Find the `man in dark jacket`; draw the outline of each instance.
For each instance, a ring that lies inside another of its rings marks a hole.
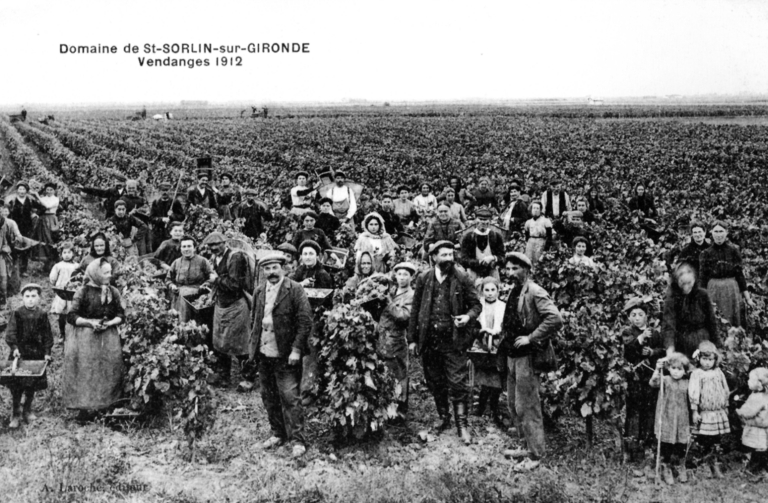
[[[96,196],[104,199],[102,204],[105,211],[105,217],[109,218],[114,215],[114,203],[125,195],[125,185],[123,181],[117,180],[114,188],[103,189],[92,187],[86,187],[80,186],[72,187],[83,193]]]
[[[521,198],[521,190],[519,184],[512,184],[509,188],[509,200],[506,209],[502,213],[500,218],[507,231],[506,239],[509,239],[514,232],[523,233],[523,227],[528,218],[530,218],[527,205]]]
[[[265,203],[256,199],[257,192],[253,189],[244,189],[243,193],[245,200],[237,205],[233,211],[233,216],[236,219],[242,217],[245,221],[243,228],[243,233],[255,241],[261,234],[265,232],[264,220],[272,220],[272,215]]]
[[[330,198],[322,198],[319,202],[319,207],[320,211],[316,223],[316,227],[324,232],[331,243],[335,243],[335,236],[337,231],[341,225],[339,220],[333,212],[332,207],[333,203]]]
[[[487,177],[482,177],[479,181],[478,188],[473,191],[472,194],[473,199],[470,203],[467,209],[468,213],[473,211],[477,208],[484,206],[488,208],[492,208],[499,212],[499,206],[497,197],[491,185],[491,180]]]
[[[438,428],[441,432],[450,428],[449,395],[453,402],[454,414],[459,434],[466,445],[471,443],[467,414],[470,395],[466,351],[474,341],[468,327],[481,313],[482,307],[473,284],[465,272],[454,265],[454,244],[449,241],[439,241],[433,245],[429,251],[436,268],[420,276],[416,282],[407,337],[410,351],[422,356],[425,379],[434,397],[441,422]]]
[[[267,279],[266,283],[258,286],[254,291],[253,328],[253,338],[255,342],[254,358],[258,358],[262,398],[268,417],[273,436],[262,445],[266,449],[275,447],[287,441],[293,442],[293,457],[302,456],[306,450],[306,439],[304,435],[304,417],[300,398],[299,385],[301,378],[301,359],[312,325],[312,310],[303,286],[284,276],[283,265],[286,259],[282,253],[276,252],[262,258],[259,265]]]
[[[160,197],[152,202],[149,216],[149,220],[153,226],[152,231],[152,244],[153,250],[156,250],[167,237],[167,233],[170,226],[173,222],[182,222],[185,218],[183,207],[180,201],[176,200],[172,201],[170,191],[172,187],[170,183],[166,182],[161,182],[158,187],[161,193]]]
[[[507,386],[509,411],[519,435],[524,439],[527,449],[519,449],[505,453],[514,458],[526,458],[518,464],[522,470],[530,470],[539,465],[539,459],[545,454],[545,442],[539,390],[540,383],[536,368],[532,364],[534,354],[541,351],[546,351],[549,341],[564,324],[558,309],[545,290],[530,279],[532,263],[527,256],[519,252],[511,252],[505,256],[507,275],[514,280],[514,286],[507,301],[502,324],[502,340],[498,353],[507,356]]]
[[[423,247],[427,252],[433,244],[439,241],[451,241],[457,245],[460,237],[459,233],[462,229],[462,225],[460,221],[451,217],[449,207],[445,204],[440,204],[437,208],[437,218],[430,223],[425,234]]]
[[[205,208],[214,209],[218,209],[218,202],[215,194],[212,188],[208,185],[210,178],[209,171],[198,171],[198,184],[189,188],[187,195],[187,201],[190,206],[195,205],[202,206]]]
[[[241,362],[241,373],[245,381],[239,384],[241,388],[248,390],[252,388],[251,384],[255,377],[255,369],[247,363],[252,353],[252,348],[249,298],[251,273],[246,255],[242,252],[231,250],[226,243],[226,237],[218,232],[212,232],[202,243],[209,246],[214,255],[212,261],[217,277],[213,283],[212,294],[216,300],[214,314],[212,344],[219,361],[220,381],[224,386],[229,383],[231,372],[232,357],[236,357]]]
[[[490,276],[500,279],[496,265],[501,263],[505,251],[503,238],[501,233],[490,227],[491,213],[487,208],[480,208],[476,211],[477,221],[476,227],[467,231],[463,236],[461,240],[462,265],[479,278]]]

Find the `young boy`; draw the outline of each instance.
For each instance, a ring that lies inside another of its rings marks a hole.
[[[628,315],[630,326],[622,331],[625,359],[631,364],[634,370],[628,378],[627,409],[624,435],[635,437],[641,448],[651,446],[653,439],[655,406],[657,391],[651,388],[648,383],[653,373],[657,360],[664,355],[664,351],[660,331],[649,328],[648,321],[648,315],[650,307],[641,297],[636,297],[629,300],[623,310]],[[637,422],[637,435],[632,435],[632,422]]]
[[[23,360],[51,360],[51,351],[53,344],[53,338],[49,320],[47,314],[38,307],[42,292],[42,287],[36,284],[31,283],[24,286],[21,291],[23,305],[14,311],[10,316],[8,327],[6,333],[6,341],[10,348],[11,358]],[[47,389],[47,378],[45,374],[37,378],[4,376],[0,382],[9,388],[12,396],[12,417],[8,428],[14,429],[19,427],[19,421],[22,414],[24,422],[30,425],[36,418],[32,411],[32,404],[35,392]],[[21,403],[22,394],[26,397],[22,412]]]
[[[74,255],[73,244],[70,242],[65,242],[62,247],[61,256],[62,260],[53,266],[50,273],[49,278],[52,285],[57,288],[65,289],[70,280],[73,273],[79,266],[74,260]],[[71,307],[71,302],[56,295],[51,305],[50,314],[58,315],[59,337],[63,342],[66,332],[66,319]]]

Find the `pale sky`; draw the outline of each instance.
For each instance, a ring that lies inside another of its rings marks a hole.
[[[768,2],[760,0],[611,0],[434,2],[430,1],[187,1],[29,1],[0,0],[0,105],[19,105],[24,103],[171,102],[183,100],[234,101],[335,101],[355,99],[399,101],[641,96],[720,94],[763,94],[768,92]],[[242,54],[243,67],[213,67],[217,54],[177,55],[123,54],[125,44],[202,43],[244,45],[252,42],[309,42],[310,54]],[[209,58],[212,66],[196,68],[139,67],[138,57],[167,58]],[[60,55],[59,45],[117,45],[118,54]]]

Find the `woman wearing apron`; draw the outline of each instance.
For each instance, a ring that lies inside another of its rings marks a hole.
[[[39,197],[40,202],[45,209],[35,229],[35,235],[34,239],[41,242],[37,252],[38,259],[44,263],[44,270],[49,271],[58,257],[54,247],[55,239],[60,229],[58,219],[56,214],[60,203],[59,199],[56,195],[57,186],[53,183],[46,183],[44,189],[44,195]]]
[[[179,312],[181,324],[190,321],[192,313],[183,297],[194,295],[205,289],[210,290],[209,286],[216,278],[215,272],[209,261],[196,253],[196,242],[191,236],[183,236],[180,242],[182,256],[174,261],[171,266],[166,283],[171,291],[171,308]]]
[[[72,302],[72,306],[67,321],[76,328],[73,333],[65,339],[63,371],[63,385],[62,396],[65,407],[80,411],[81,418],[91,411],[98,411],[108,408],[121,398],[124,367],[120,336],[116,327],[124,322],[125,316],[118,289],[110,285],[113,266],[104,258],[91,261],[85,272],[86,284],[77,291]]]

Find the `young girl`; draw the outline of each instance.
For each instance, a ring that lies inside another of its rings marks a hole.
[[[748,468],[750,472],[757,474],[761,471],[768,469],[768,369],[759,367],[752,370],[749,375],[748,385],[752,392],[743,406],[736,411],[744,424],[742,436],[742,444],[752,452]]]
[[[62,247],[61,256],[62,260],[53,266],[50,273],[49,280],[53,286],[59,288],[65,288],[70,281],[71,276],[78,266],[74,261],[74,255],[73,244],[70,242],[65,242]],[[66,318],[71,306],[71,302],[56,295],[51,306],[50,313],[58,316],[58,323],[60,340],[64,340],[66,333]]]
[[[482,312],[478,319],[481,327],[479,334],[482,340],[475,342],[476,349],[469,354],[475,367],[475,383],[480,385],[480,393],[478,406],[475,415],[482,416],[487,402],[490,402],[490,409],[495,423],[502,424],[499,408],[499,401],[502,390],[502,383],[500,374],[497,369],[496,356],[501,337],[501,328],[506,304],[498,299],[499,293],[499,281],[492,277],[486,277],[480,281],[480,290],[482,301]]]
[[[653,405],[656,394],[653,389],[648,386],[658,359],[664,354],[663,341],[659,331],[651,329],[648,325],[648,317],[650,306],[640,297],[636,297],[629,300],[623,310],[629,318],[630,326],[622,331],[625,359],[633,366],[633,371],[629,376],[626,402],[627,408],[624,434],[635,438],[641,447],[651,447],[653,440],[654,409]],[[636,434],[633,430],[633,425],[636,421],[637,425]]]
[[[727,412],[729,393],[729,388],[724,375],[719,367],[721,356],[712,342],[703,340],[693,355],[694,360],[698,362],[699,368],[695,369],[690,376],[689,397],[698,442],[702,447],[705,455],[711,455],[711,469],[715,478],[723,478],[718,460],[716,449],[720,443],[722,435],[729,433],[730,429]]]
[[[22,360],[45,360],[50,361],[53,338],[49,320],[46,314],[38,306],[42,290],[39,285],[30,283],[24,286],[21,291],[23,305],[11,313],[6,335],[6,342],[10,348],[11,358]],[[12,417],[8,427],[12,429],[18,428],[20,418],[23,413],[23,419],[28,425],[36,419],[32,411],[32,407],[35,391],[47,389],[47,378],[44,373],[41,377],[22,377],[4,376],[0,377],[0,383],[8,387],[12,397]],[[21,404],[22,394],[25,398],[22,412]]]
[[[531,217],[524,225],[524,233],[527,241],[525,253],[531,261],[535,267],[540,257],[546,249],[551,241],[553,225],[549,218],[542,216],[542,204],[538,200],[531,203],[529,210]]]
[[[688,395],[689,381],[686,375],[690,365],[687,357],[680,353],[671,353],[668,357],[659,359],[654,372],[650,381],[650,385],[655,388],[664,387],[660,391],[657,401],[654,433],[661,442],[661,454],[663,463],[663,479],[668,484],[674,484],[674,479],[670,464],[674,456],[680,463],[678,477],[679,482],[687,482],[687,474],[684,463],[684,454],[690,438],[690,429]],[[666,367],[670,375],[662,376],[661,371]]]

